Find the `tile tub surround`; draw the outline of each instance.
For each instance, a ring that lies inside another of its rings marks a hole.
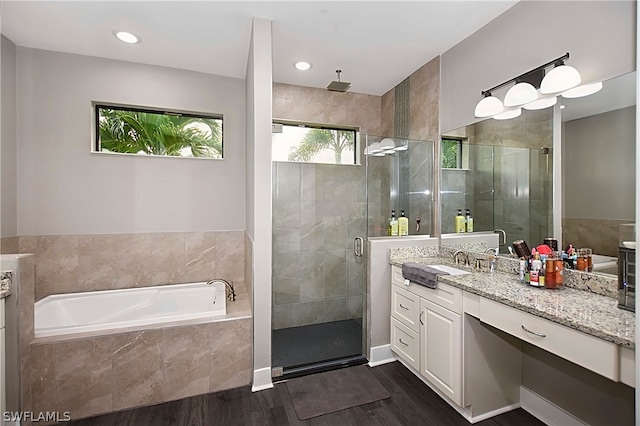
[[[31,410],[35,412],[46,411],[70,412],[72,419],[76,419],[156,403],[175,400],[190,396],[245,386],[250,383],[252,372],[252,317],[243,317],[230,320],[171,327],[57,341],[36,340],[32,345],[33,363],[31,373],[33,404]]]
[[[245,231],[203,231],[192,232],[65,235],[23,236],[17,237],[19,253],[34,253],[36,265],[36,301],[51,294],[113,289],[204,281],[217,277],[233,281],[245,281]]]
[[[565,286],[555,290],[549,290],[533,287],[520,283],[516,274],[498,271],[493,273],[485,272],[472,272],[471,274],[454,276],[442,275],[438,279],[445,283],[546,319],[628,348],[635,349],[635,314],[618,308],[616,299]],[[425,257],[419,258],[402,257],[395,255],[389,260],[392,265],[401,266],[403,262],[411,261],[426,264],[449,264],[465,270],[462,265],[454,265],[450,257]]]

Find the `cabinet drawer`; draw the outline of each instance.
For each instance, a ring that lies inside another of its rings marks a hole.
[[[419,329],[420,298],[416,295],[396,285],[392,285],[392,316],[403,323],[417,333]]]
[[[404,284],[404,280],[405,280],[402,274],[402,268],[394,265],[392,265],[391,272],[391,282],[396,285],[403,286]]]
[[[532,344],[615,381],[619,378],[618,350],[617,345],[598,338],[496,302],[483,298],[480,302],[480,317],[481,321],[515,336],[524,341]]]
[[[402,276],[402,271],[400,267],[392,266],[392,283],[399,286],[404,289],[436,304],[457,313],[461,313],[462,309],[462,298],[463,290],[444,283],[438,282],[436,290],[413,283],[406,285],[404,284],[405,280]]]
[[[409,328],[399,321],[394,318],[391,318],[391,349],[411,366],[417,370],[420,370],[420,364],[419,351],[420,347],[419,342],[419,334]]]

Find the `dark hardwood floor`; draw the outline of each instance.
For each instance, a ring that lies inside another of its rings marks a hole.
[[[274,425],[353,426],[426,425],[468,425],[469,423],[398,361],[372,368],[372,372],[391,394],[391,398],[302,421],[298,420],[285,383],[276,383],[273,389],[252,393],[248,387],[188,398],[180,400],[71,422],[75,426],[162,426],[183,425],[187,426],[234,425]],[[536,426],[544,424],[520,408],[476,424],[483,426]]]

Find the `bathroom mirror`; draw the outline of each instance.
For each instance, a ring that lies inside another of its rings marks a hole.
[[[563,245],[571,244],[575,247],[590,247],[598,256],[594,258],[594,272],[617,274],[616,263],[620,238],[621,226],[635,221],[635,177],[636,73],[632,72],[603,82],[603,87],[599,92],[582,98],[568,99],[562,98],[561,120],[563,193],[562,226]]]
[[[559,215],[563,225],[562,245],[572,244],[575,248],[590,247],[597,256],[595,272],[615,274],[620,225],[635,222],[635,72],[602,82],[604,87],[597,93],[581,98],[567,99],[560,96],[562,163],[563,201],[561,211],[553,211],[553,108],[536,111],[524,111],[520,117],[508,120],[489,119],[442,134],[443,139],[449,141],[443,148],[443,156],[447,156],[447,166],[458,164],[458,168],[442,168],[442,203],[441,230],[443,234],[454,232],[456,210],[470,208],[474,223],[474,232],[492,232],[497,229],[506,233],[506,239],[501,234],[500,254],[506,254],[513,240],[524,239],[531,248],[553,234],[553,216]],[[457,164],[451,158],[457,155],[461,157]]]

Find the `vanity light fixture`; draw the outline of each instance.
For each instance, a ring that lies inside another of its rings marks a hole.
[[[115,37],[121,41],[130,44],[137,44],[141,42],[141,38],[132,33],[124,31],[116,30],[112,32]]]
[[[304,71],[308,70],[312,68],[312,64],[310,62],[304,61],[299,61],[294,64],[294,67],[299,70]]]
[[[565,65],[565,61],[569,58],[569,53],[566,54],[518,76],[489,89],[481,92],[483,97],[476,106],[474,115],[478,118],[493,117],[497,119],[505,119],[517,117],[521,114],[520,106],[529,110],[542,109],[553,105],[557,102],[556,95],[578,86],[581,80],[579,72],[575,68]],[[496,91],[513,84],[504,97],[504,103],[497,97],[493,95]],[[552,69],[546,73],[547,67]]]
[[[519,82],[512,87],[506,94],[504,99],[504,103],[505,107],[520,106],[534,101],[538,98],[538,94],[536,88],[531,84],[527,82]]]
[[[487,92],[483,92],[483,99],[476,105],[475,112],[475,116],[479,118],[483,118],[492,116],[500,113],[504,110],[504,106],[501,100],[496,97],[492,95],[490,91],[485,91]]]
[[[601,90],[603,86],[603,82],[597,82],[595,83],[585,84],[574,88],[562,93],[563,98],[577,98],[590,95],[595,93]]]
[[[573,67],[565,65],[563,59],[559,59],[554,64],[555,67],[547,73],[541,83],[540,92],[544,94],[549,94],[562,92],[578,86],[581,82],[581,77],[578,71]]]
[[[515,118],[521,115],[521,108],[516,108],[518,109],[508,110],[502,113],[493,116],[494,119],[499,120],[504,120],[508,119]]]
[[[552,97],[542,98],[535,101],[527,104],[523,106],[524,109],[531,110],[538,110],[546,108],[555,105],[557,102],[557,98],[558,97],[554,96]]]

